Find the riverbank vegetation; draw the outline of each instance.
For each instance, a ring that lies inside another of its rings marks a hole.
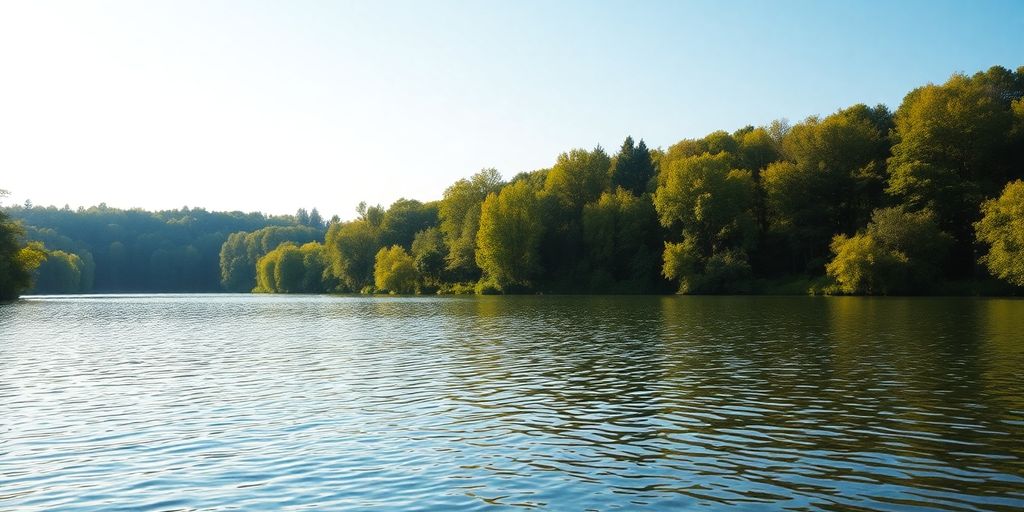
[[[612,154],[602,148],[570,150],[558,156],[551,167],[504,178],[490,168],[450,185],[438,201],[398,200],[389,207],[359,205],[356,219],[324,221],[315,210],[281,217],[187,209],[153,212],[96,207],[78,210],[17,206],[6,211],[25,226],[21,241],[40,241],[48,251],[36,274],[36,292],[133,291],[245,291],[288,293],[360,292],[413,293],[800,293],[863,294],[1011,293],[1024,284],[1024,113],[1024,69],[994,68],[913,89],[894,112],[883,106],[854,105],[827,116],[717,132],[655,150],[629,137]]]

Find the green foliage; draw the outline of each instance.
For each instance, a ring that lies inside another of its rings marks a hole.
[[[979,260],[988,267],[991,274],[1016,286],[1024,286],[1024,182],[1016,180],[1006,185],[1000,197],[985,201],[981,206],[982,218],[975,225],[977,240],[989,246],[988,252]]]
[[[484,279],[493,283],[497,289],[506,290],[516,286],[530,287],[533,279],[541,271],[538,250],[543,231],[543,225],[536,193],[527,181],[519,181],[506,187],[499,192],[489,194],[482,205],[476,252],[477,263],[484,273]]]
[[[627,136],[619,152],[614,159],[610,172],[611,187],[614,189],[619,187],[638,195],[645,193],[654,174],[655,170],[649,150],[642,139],[636,147],[632,138]]]
[[[316,242],[309,242],[300,247],[303,259],[303,266],[302,289],[308,293],[322,293],[335,291],[338,286],[338,280],[331,271],[326,256],[325,246]]]
[[[955,75],[943,84],[920,87],[909,93],[896,113],[892,157],[889,161],[889,193],[911,208],[928,207],[937,213],[940,225],[956,238],[954,269],[959,276],[966,276],[973,270],[975,237],[971,226],[979,217],[980,205],[984,198],[996,196],[1007,181],[1021,177],[1024,170],[1024,134],[1018,109],[1024,90],[1024,67],[1014,72],[994,66],[990,70],[970,76]]]
[[[654,204],[662,225],[666,227],[681,227],[685,237],[692,239],[702,253],[708,255],[716,251],[734,247],[743,250],[751,248],[756,238],[756,228],[751,211],[754,192],[752,177],[749,172],[740,170],[729,170],[730,157],[722,152],[716,155],[706,154],[672,162],[668,169],[663,170],[663,182],[654,196]]]
[[[812,117],[788,130],[781,140],[783,160],[769,165],[761,175],[766,197],[768,228],[791,248],[788,260],[795,263],[789,271],[802,271],[808,268],[819,268],[830,238],[836,233],[851,233],[868,221],[872,209],[881,203],[884,178],[884,164],[888,151],[888,132],[891,116],[883,105],[871,109],[863,105],[855,105],[822,119]]]
[[[403,294],[411,294],[417,291],[417,286],[419,279],[414,260],[401,246],[394,245],[389,248],[382,248],[376,253],[374,269],[374,283],[377,289],[383,292]]]
[[[300,247],[291,242],[285,242],[260,258],[256,265],[256,286],[252,291],[260,293],[321,293],[332,290],[334,285],[329,274],[325,274],[324,247],[316,242],[309,242]]]
[[[407,249],[410,248],[416,233],[436,225],[438,221],[438,202],[433,202],[424,204],[419,201],[402,198],[393,203],[385,213],[381,223],[380,243],[385,246],[399,245]]]
[[[443,274],[445,270],[445,255],[446,249],[439,229],[432,227],[416,233],[412,246],[412,255],[414,259],[414,264],[417,271],[423,279],[426,288],[440,288],[443,283]]]
[[[302,292],[302,285],[305,272],[304,264],[301,252],[294,245],[290,245],[287,249],[279,252],[280,255],[274,270],[274,277],[278,290],[283,293],[295,293]]]
[[[77,255],[82,261],[81,291],[114,292],[196,292],[221,290],[220,251],[230,232],[256,231],[269,226],[288,226],[293,224],[292,216],[270,217],[257,213],[225,212],[210,212],[200,208],[187,208],[152,212],[140,210],[122,210],[102,205],[74,210],[69,208],[13,206],[5,210],[24,226],[26,240],[41,240],[48,249]],[[239,291],[249,291],[255,284],[255,258],[247,263],[249,282]]]
[[[892,281],[897,278],[900,268],[906,265],[906,260],[901,255],[887,249],[874,237],[864,234],[858,234],[851,237],[844,235],[836,235],[830,247],[835,256],[826,266],[827,274],[837,281],[836,291],[849,294],[889,294]]]
[[[684,139],[673,145],[667,150],[661,161],[662,170],[676,162],[705,154],[716,155],[726,154],[729,158],[728,163],[730,167],[735,165],[734,161],[740,146],[731,135],[724,131],[716,131],[701,139]]]
[[[738,159],[737,164],[739,168],[751,171],[756,180],[761,170],[781,158],[780,146],[772,137],[768,130],[763,127],[756,128],[748,126],[735,132],[732,137],[737,143],[737,153]]]
[[[247,292],[258,286],[256,273],[258,260],[285,242],[299,244],[316,240],[323,234],[318,228],[305,226],[273,226],[250,232],[239,232],[230,234],[221,247],[220,254],[221,284],[224,290],[234,292]]]
[[[793,126],[784,120],[680,141],[666,149],[650,149],[628,136],[612,159],[600,148],[562,153],[551,168],[519,173],[507,185],[493,168],[451,184],[440,201],[428,203],[402,198],[385,208],[360,203],[356,220],[343,222],[336,216],[326,225],[316,208],[281,217],[185,209],[155,212],[97,207],[77,210],[23,206],[5,209],[24,229],[4,220],[0,227],[0,295],[15,296],[29,284],[23,269],[42,256],[30,249],[14,267],[24,239],[42,242],[53,252],[36,272],[40,290],[159,291],[258,290],[272,292],[373,291],[376,284],[381,290],[498,293],[533,290],[549,293],[661,291],[674,284],[684,293],[716,293],[831,286],[836,293],[914,293],[944,289],[940,281],[975,279],[976,252],[983,243],[991,248],[981,261],[999,278],[1021,285],[1021,231],[1018,184],[1007,188],[1002,198],[981,204],[1013,180],[1024,178],[1024,67],[1013,71],[998,67],[971,76],[955,75],[944,84],[923,86],[909,93],[894,115],[884,106],[855,105],[823,118],[811,117]],[[383,267],[386,286],[377,284],[378,255],[400,267]],[[994,279],[971,289],[990,289]]]
[[[325,248],[326,258],[334,275],[339,279],[342,286],[349,291],[358,292],[369,286],[373,286],[375,256],[379,246],[379,227],[372,222],[373,215],[364,215],[363,218],[353,221],[331,225],[326,235]]]
[[[45,259],[36,270],[34,286],[31,293],[44,294],[71,294],[83,292],[82,279],[84,264],[82,260],[77,254],[56,250],[47,252]]]
[[[32,285],[32,273],[45,259],[46,255],[41,244],[36,243],[23,246],[19,239],[23,232],[22,228],[17,224],[9,219],[5,213],[0,210],[0,302],[10,301],[15,299]]]
[[[680,280],[680,293],[692,293],[736,291],[745,285],[739,282],[721,284],[722,279],[715,276],[741,275],[740,269],[749,269],[745,254],[756,243],[756,224],[753,212],[755,201],[755,186],[750,172],[730,168],[733,157],[727,153],[721,152],[713,155],[709,153],[672,161],[662,172],[662,181],[654,197],[654,204],[662,225],[669,228],[681,229],[683,242],[679,243],[665,243],[663,275],[670,280]]]
[[[909,293],[928,290],[935,282],[952,241],[951,237],[940,230],[931,211],[907,212],[900,208],[888,208],[875,211],[866,230],[851,236],[837,235],[830,246],[835,257],[826,266],[826,273],[837,282],[836,291],[849,294],[876,294]]]
[[[386,212],[381,205],[369,206],[363,201],[357,206],[356,210],[359,215],[359,219],[367,222],[371,226],[376,229],[380,228]]]
[[[500,190],[503,184],[500,174],[494,169],[484,169],[470,178],[459,180],[444,192],[444,196],[439,205],[440,230],[446,247],[446,266],[458,279],[476,279],[480,272],[475,255],[477,235],[482,205],[488,194]]]
[[[609,179],[608,174],[611,162],[609,157],[602,148],[598,147],[591,151],[580,149],[575,149],[558,157],[556,163],[546,175],[545,192],[557,198],[561,206],[571,212],[581,212],[584,205],[597,199],[603,191],[607,189]]]
[[[659,254],[662,243],[657,214],[649,195],[636,196],[621,187],[614,192],[604,192],[596,202],[585,205],[583,213],[584,253],[591,280],[590,290],[594,291],[649,292],[656,288],[659,271]]]

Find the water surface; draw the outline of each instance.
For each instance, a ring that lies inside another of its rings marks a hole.
[[[1024,507],[1024,304],[1014,300],[719,297],[452,297],[434,298],[167,295],[28,299],[0,309],[0,510],[382,509],[449,510],[530,507],[564,510],[792,509],[797,510],[1012,510]]]

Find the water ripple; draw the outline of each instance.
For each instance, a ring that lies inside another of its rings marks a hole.
[[[620,297],[406,298],[164,295],[29,299],[0,310],[0,510],[264,510],[297,509],[477,510],[506,507],[566,510],[713,509],[762,510],[1017,510],[1024,506],[1024,302],[1012,300]]]

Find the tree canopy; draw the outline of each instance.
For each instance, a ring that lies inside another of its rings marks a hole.
[[[1016,180],[1006,185],[1000,197],[985,202],[982,206],[982,218],[976,223],[977,239],[988,246],[988,251],[980,258],[992,275],[1018,286],[1024,286],[1024,181]]]
[[[793,283],[814,292],[876,294],[943,292],[947,284],[1024,286],[1024,219],[1024,67],[1012,71],[998,66],[972,75],[956,74],[944,83],[924,85],[909,92],[897,108],[859,104],[791,124],[785,120],[683,139],[662,150],[628,135],[612,156],[599,146],[560,153],[549,168],[520,172],[506,182],[495,168],[486,168],[449,186],[437,202],[400,198],[387,207],[359,203],[354,219],[325,221],[316,208],[281,216],[187,208],[154,212],[97,207],[77,209],[24,205],[4,208],[0,222],[0,299],[31,289],[44,294],[98,291],[254,291],[285,293],[437,292],[644,293],[735,293],[771,291],[774,283]]]

